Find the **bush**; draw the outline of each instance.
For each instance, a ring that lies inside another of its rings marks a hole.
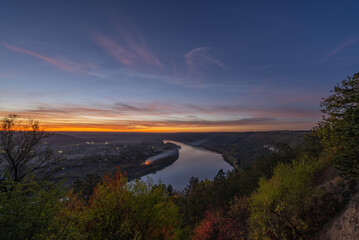
[[[280,164],[275,168],[273,178],[269,180],[262,178],[260,181],[258,190],[252,196],[250,221],[251,231],[251,235],[253,239],[301,239],[308,235],[313,229],[312,224],[315,224],[315,219],[311,218],[311,211],[313,208],[312,196],[316,194],[319,195],[323,194],[310,183],[315,173],[324,167],[323,162],[319,161],[314,162],[294,161],[293,164]]]
[[[194,240],[204,240],[219,239],[217,240],[226,239],[244,239],[240,236],[242,235],[239,222],[235,221],[235,219],[225,214],[221,211],[210,210],[206,212],[205,218],[201,222],[194,230],[192,238]]]
[[[118,170],[115,174],[107,174],[103,176],[102,183],[96,187],[88,202],[84,199],[75,194],[70,194],[67,201],[63,202],[63,207],[52,226],[52,232],[54,232],[54,238],[59,237],[63,239],[173,239],[178,217],[177,209],[167,192],[167,189],[161,186],[155,186],[150,182],[136,181],[130,184],[127,183],[127,178]]]
[[[40,239],[47,231],[52,218],[56,215],[59,210],[59,199],[63,196],[63,192],[59,186],[48,182],[42,182],[38,183],[33,181],[26,183],[22,183],[11,181],[3,181],[1,186],[9,191],[4,192],[0,192],[0,233],[1,239]]]

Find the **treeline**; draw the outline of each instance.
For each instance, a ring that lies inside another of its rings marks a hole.
[[[6,239],[209,239],[328,239],[324,232],[333,220],[347,207],[349,202],[358,194],[359,166],[359,73],[335,86],[333,94],[322,102],[322,110],[326,116],[306,137],[300,146],[293,148],[286,144],[278,145],[278,151],[258,158],[256,162],[248,168],[227,173],[220,171],[213,181],[200,181],[196,178],[192,178],[183,192],[175,192],[171,186],[156,185],[151,182],[135,181],[129,185],[125,176],[119,171],[107,174],[100,178],[91,174],[84,180],[76,182],[73,188],[65,189],[57,185],[32,176],[46,176],[43,172],[51,171],[50,164],[43,168],[32,168],[33,164],[42,159],[40,155],[36,155],[36,143],[30,150],[25,143],[19,147],[7,140],[21,136],[11,135],[11,126],[4,123],[15,125],[13,116],[4,119],[2,134],[1,164],[2,174],[0,198],[0,237]],[[347,234],[345,239],[357,239],[359,232],[354,231]],[[15,179],[14,168],[22,173],[21,179]],[[24,158],[26,151],[34,154]],[[37,127],[34,132],[42,132]],[[359,224],[354,221],[349,224]]]

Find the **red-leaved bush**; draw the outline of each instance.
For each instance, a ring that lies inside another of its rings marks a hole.
[[[235,240],[238,239],[242,239],[240,225],[236,220],[231,217],[224,214],[223,211],[208,210],[204,219],[194,230],[192,238],[194,240],[212,240],[219,239],[217,240],[231,239]]]

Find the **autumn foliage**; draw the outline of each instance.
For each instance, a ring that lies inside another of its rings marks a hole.
[[[216,239],[220,240],[229,239],[242,239],[241,234],[240,224],[234,219],[229,216],[224,215],[223,211],[207,210],[204,220],[194,229],[192,240],[207,240]]]
[[[64,202],[62,210],[56,219],[53,225],[53,232],[58,232],[53,236],[61,236],[64,238],[87,239],[173,239],[175,229],[177,222],[177,208],[172,202],[165,189],[160,186],[155,186],[149,182],[136,181],[133,183],[127,183],[127,178],[117,169],[116,174],[108,173],[103,176],[102,184],[98,184],[88,202],[76,194],[70,193]]]

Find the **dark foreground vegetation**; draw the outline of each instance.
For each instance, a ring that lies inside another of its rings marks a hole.
[[[0,235],[2,239],[359,239],[359,213],[357,185],[359,178],[359,73],[335,86],[333,94],[322,102],[322,109],[325,116],[310,133],[305,134],[303,142],[297,146],[282,143],[275,151],[257,158],[256,162],[247,168],[226,173],[220,171],[213,181],[200,181],[196,178],[191,179],[186,189],[180,193],[167,186],[139,181],[128,184],[126,176],[119,172],[106,174],[101,178],[90,175],[70,188],[65,189],[56,184],[46,181],[47,175],[55,161],[45,149],[37,148],[38,138],[44,137],[44,132],[39,129],[37,122],[30,122],[29,129],[20,135],[14,131],[13,115],[5,118],[2,123],[1,175],[0,206]]]

